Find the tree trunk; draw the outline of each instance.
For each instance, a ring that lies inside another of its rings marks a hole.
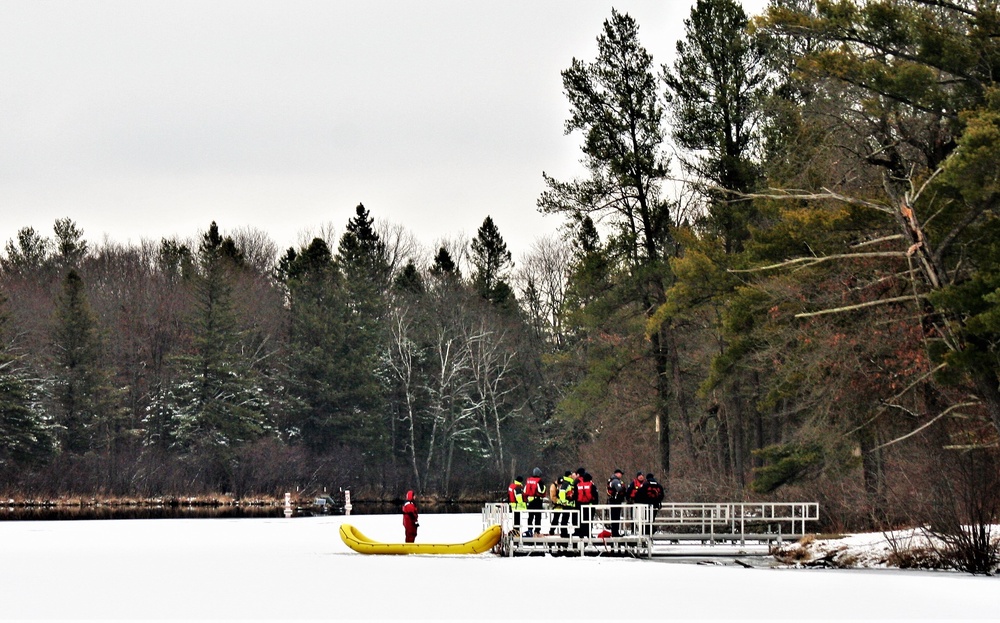
[[[754,390],[751,405],[753,409],[754,439],[754,448],[759,451],[766,445],[764,428],[765,428],[763,415],[760,409],[755,406],[759,403],[760,385],[760,377],[756,370],[751,372],[751,379]],[[763,460],[758,456],[753,454],[752,467],[759,467],[763,466]]]
[[[668,379],[669,367],[668,354],[661,335],[662,330],[652,333],[651,338],[651,344],[655,366],[657,395],[655,417],[655,430],[663,482],[668,483],[670,474],[671,452],[670,444],[669,413],[670,384]]]
[[[987,411],[991,422],[998,433],[1000,433],[1000,384],[998,384],[997,376],[992,370],[984,369],[978,367],[973,370],[972,375],[976,390]]]
[[[719,400],[719,408],[716,415],[718,423],[718,439],[717,444],[719,451],[719,462],[720,466],[727,476],[732,477],[731,446],[731,439],[728,410],[729,406],[725,400]]]
[[[746,461],[745,450],[746,446],[745,439],[744,402],[738,394],[734,399],[735,422],[731,430],[733,441],[733,463],[735,480],[741,491],[746,488]]]
[[[698,452],[694,442],[692,427],[682,384],[681,371],[675,335],[672,329],[666,328],[664,339],[667,343],[669,362],[672,384],[672,392],[683,427],[685,441],[692,459],[697,460]]]
[[[451,473],[454,445],[454,440],[450,439],[448,443],[448,447],[443,487],[445,498],[450,497]]]
[[[865,491],[869,507],[869,514],[874,520],[872,529],[882,529],[887,523],[887,501],[885,497],[885,488],[883,450],[879,447],[878,433],[869,425],[860,430],[858,434],[862,463],[862,473]]]

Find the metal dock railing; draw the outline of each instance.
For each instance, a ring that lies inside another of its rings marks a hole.
[[[818,503],[664,503],[659,510],[647,505],[588,505],[586,517],[578,510],[559,510],[550,508],[518,511],[519,524],[515,526],[515,513],[505,503],[492,503],[484,506],[482,513],[484,527],[500,524],[505,534],[497,550],[504,555],[548,554],[654,556],[664,549],[658,546],[697,543],[713,546],[720,543],[746,545],[747,541],[765,544],[798,539],[807,533],[807,525],[819,519]],[[528,533],[529,513],[539,513],[541,527],[538,534]],[[618,524],[620,536],[609,536],[613,522]],[[589,525],[580,530],[581,520]]]

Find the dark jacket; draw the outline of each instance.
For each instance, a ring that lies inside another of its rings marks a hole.
[[[664,492],[662,487],[655,479],[648,476],[636,495],[636,503],[645,503],[659,509],[664,498]]]
[[[607,487],[608,501],[609,504],[620,504],[624,502],[626,495],[626,488],[621,479],[613,475],[608,481]]]
[[[641,490],[645,483],[644,479],[640,480],[638,476],[629,484],[626,493],[627,501],[631,503],[642,503]]]

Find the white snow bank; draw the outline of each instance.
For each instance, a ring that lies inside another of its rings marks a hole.
[[[1000,617],[996,598],[1000,580],[953,573],[882,570],[770,569],[696,565],[632,559],[468,556],[365,556],[352,552],[339,540],[338,525],[349,521],[374,540],[399,541],[404,535],[399,515],[273,519],[211,519],[0,522],[0,619],[228,619],[232,620],[373,619],[519,620],[752,619],[971,619]],[[477,536],[483,528],[479,514],[421,516],[418,542],[461,542]]]
[[[923,559],[929,564],[940,564],[935,553],[946,549],[945,544],[918,528],[886,532],[851,534],[830,538],[808,538],[783,546],[777,557],[786,562],[786,566],[807,566],[820,561],[840,568],[881,568],[898,567],[903,560],[918,565]],[[1000,526],[995,526],[992,533],[1000,535]]]

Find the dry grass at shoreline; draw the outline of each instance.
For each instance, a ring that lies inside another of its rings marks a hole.
[[[0,506],[20,508],[48,508],[52,509],[101,508],[217,507],[272,507],[285,505],[285,495],[256,495],[240,497],[225,493],[221,494],[183,495],[170,495],[146,497],[91,495],[30,496],[21,494],[0,494]],[[352,503],[387,504],[399,502],[402,496],[380,490],[365,488],[351,493]],[[418,497],[419,502],[427,505],[450,504],[481,504],[486,496],[479,496],[475,499],[450,499],[437,495],[430,494]],[[312,492],[300,491],[291,493],[291,505],[296,506],[311,506],[316,498],[329,495],[339,500],[342,493]]]
[[[208,496],[162,496],[145,498],[110,496],[62,496],[33,498],[17,496],[8,496],[0,497],[0,505],[23,508],[86,508],[105,507],[128,508],[159,507],[214,507],[237,506],[284,506],[284,497],[255,496],[241,499],[225,495],[210,495]],[[299,503],[296,497],[292,497],[292,504]],[[312,498],[308,497],[308,502],[312,503]]]

